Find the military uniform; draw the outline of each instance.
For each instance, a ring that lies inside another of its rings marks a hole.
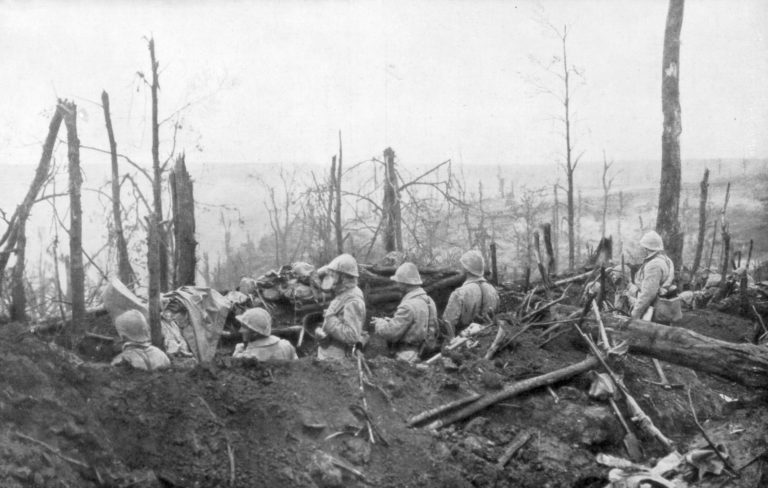
[[[379,320],[376,326],[376,332],[391,344],[395,351],[397,358],[411,362],[418,360],[418,351],[427,336],[428,327],[437,328],[437,310],[434,302],[420,286],[408,292],[402,299],[393,317]]]
[[[122,363],[127,363],[137,369],[146,370],[151,371],[170,367],[170,361],[167,355],[160,349],[147,343],[138,343],[128,342],[123,345],[123,351],[117,356],[113,360],[111,364],[114,366]]]
[[[452,292],[443,314],[443,318],[456,333],[461,331],[479,318],[494,314],[499,304],[499,296],[497,290],[483,278],[469,275],[462,286]]]
[[[637,294],[634,300],[631,315],[634,318],[642,318],[649,306],[653,304],[662,289],[667,288],[673,283],[674,277],[674,266],[672,260],[662,251],[656,251],[645,258],[641,267],[635,275],[635,282],[637,289]]]
[[[318,359],[322,360],[329,359],[343,359],[355,344],[362,340],[363,329],[366,313],[366,308],[362,290],[351,281],[344,290],[338,293],[324,313],[324,318],[322,329],[327,336],[319,342]]]

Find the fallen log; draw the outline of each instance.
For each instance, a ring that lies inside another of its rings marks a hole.
[[[497,466],[498,469],[503,469],[504,467],[520,448],[524,446],[532,436],[532,433],[528,431],[523,431],[518,434],[513,440],[502,456],[498,459]]]
[[[459,407],[479,399],[482,395],[478,393],[472,393],[471,395],[439,406],[428,410],[412,417],[407,421],[407,425],[410,427],[436,416],[442,413]]]
[[[768,388],[768,348],[746,343],[732,343],[712,338],[683,328],[663,325],[638,319],[628,319],[606,314],[602,317],[605,325],[610,328],[615,341],[627,341],[630,353],[636,353],[700,371],[711,373],[750,387]],[[597,324],[589,323],[589,328],[596,328]]]
[[[539,376],[520,381],[506,387],[499,392],[484,396],[476,401],[440,420],[430,423],[427,428],[435,430],[446,426],[463,419],[494,404],[533,389],[553,384],[590,370],[596,367],[600,364],[597,358],[590,356],[583,361],[555,371]]]

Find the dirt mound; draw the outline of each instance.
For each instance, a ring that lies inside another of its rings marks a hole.
[[[149,487],[268,486],[272,487],[395,486],[604,487],[608,470],[594,461],[597,452],[623,456],[622,429],[607,404],[588,398],[589,374],[553,387],[554,396],[541,389],[492,406],[467,419],[436,432],[406,428],[406,419],[427,409],[476,393],[496,392],[506,384],[552,371],[582,360],[586,353],[568,333],[541,348],[535,327],[490,361],[481,358],[493,339],[493,333],[480,338],[478,347],[451,352],[449,363],[428,368],[413,367],[384,357],[376,346],[368,352],[371,377],[364,390],[373,423],[381,433],[371,445],[360,408],[359,374],[355,362],[326,363],[306,357],[294,362],[265,364],[230,359],[231,346],[223,345],[212,366],[205,368],[177,359],[169,372],[147,373],[86,360],[17,326],[0,329],[0,415],[6,428],[0,434],[0,486],[128,486]],[[738,466],[768,444],[763,399],[743,387],[678,366],[663,364],[670,381],[690,387],[700,420],[731,448]],[[699,444],[684,389],[666,390],[650,382],[658,379],[649,358],[627,357],[615,365],[640,404],[667,436],[684,448]],[[749,322],[726,322],[697,311],[684,325],[691,328],[730,324],[719,330],[725,339],[735,340]],[[503,468],[496,463],[512,440],[525,431],[531,438]],[[664,454],[658,443],[642,438],[648,456]],[[759,479],[762,463],[752,463],[751,480]]]

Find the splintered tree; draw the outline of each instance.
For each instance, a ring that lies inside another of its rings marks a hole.
[[[174,252],[174,270],[173,279],[174,289],[183,285],[195,285],[195,267],[196,263],[195,252],[197,244],[195,240],[195,221],[194,206],[193,183],[185,165],[185,156],[182,154],[177,157],[175,165],[170,175],[170,183],[172,195],[174,241],[175,245]]]
[[[79,154],[80,142],[78,138],[76,121],[77,115],[77,107],[73,102],[61,101],[59,105],[67,131],[70,210],[70,269],[72,312],[72,333],[76,338],[85,334],[85,320],[84,273],[82,243],[82,214],[81,195],[82,179]]]
[[[601,226],[601,237],[606,237],[606,224],[608,209],[609,193],[616,175],[610,176],[609,178],[609,171],[615,161],[608,162],[606,156],[605,151],[603,151],[603,169],[602,176],[603,198],[603,202]]]
[[[679,73],[680,35],[683,17],[684,0],[670,0],[666,23],[663,52],[662,81],[662,102],[663,120],[662,147],[662,162],[659,199],[656,226],[656,231],[662,236],[667,252],[677,267],[682,265],[683,236],[680,230],[679,213],[681,178],[680,135],[682,131],[679,85]]]

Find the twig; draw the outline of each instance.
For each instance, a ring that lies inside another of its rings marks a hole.
[[[711,448],[722,462],[729,472],[736,478],[740,478],[740,474],[738,472],[732,465],[729,460],[725,458],[708,435],[703,426],[699,423],[695,409],[692,400],[690,388],[688,388],[687,393],[689,405],[692,413],[694,422],[698,428],[700,432]]]
[[[210,406],[200,394],[195,395],[201,402],[213,419],[216,424],[223,429],[222,433],[225,439],[227,446],[227,453],[229,461],[230,473],[230,486],[234,486],[236,474],[235,467],[234,449],[230,441],[229,436],[225,429],[225,424],[213,411]]]
[[[72,458],[65,455],[58,449],[44,442],[34,438],[26,435],[17,431],[13,431],[13,434],[20,438],[27,440],[36,444],[44,448],[50,452],[56,455],[62,459],[70,463],[81,467],[87,469],[91,469],[91,467],[83,462]]]
[[[359,391],[360,391],[362,407],[365,418],[366,426],[368,431],[369,437],[371,444],[375,444],[375,440],[372,427],[369,418],[367,401],[365,395],[363,376],[362,361],[362,353],[358,350],[356,350],[358,371],[359,377]]]
[[[510,445],[505,451],[503,455],[498,459],[497,466],[501,470],[515,454],[518,450],[524,446],[532,436],[531,432],[527,431],[523,431],[516,436],[513,440]]]

